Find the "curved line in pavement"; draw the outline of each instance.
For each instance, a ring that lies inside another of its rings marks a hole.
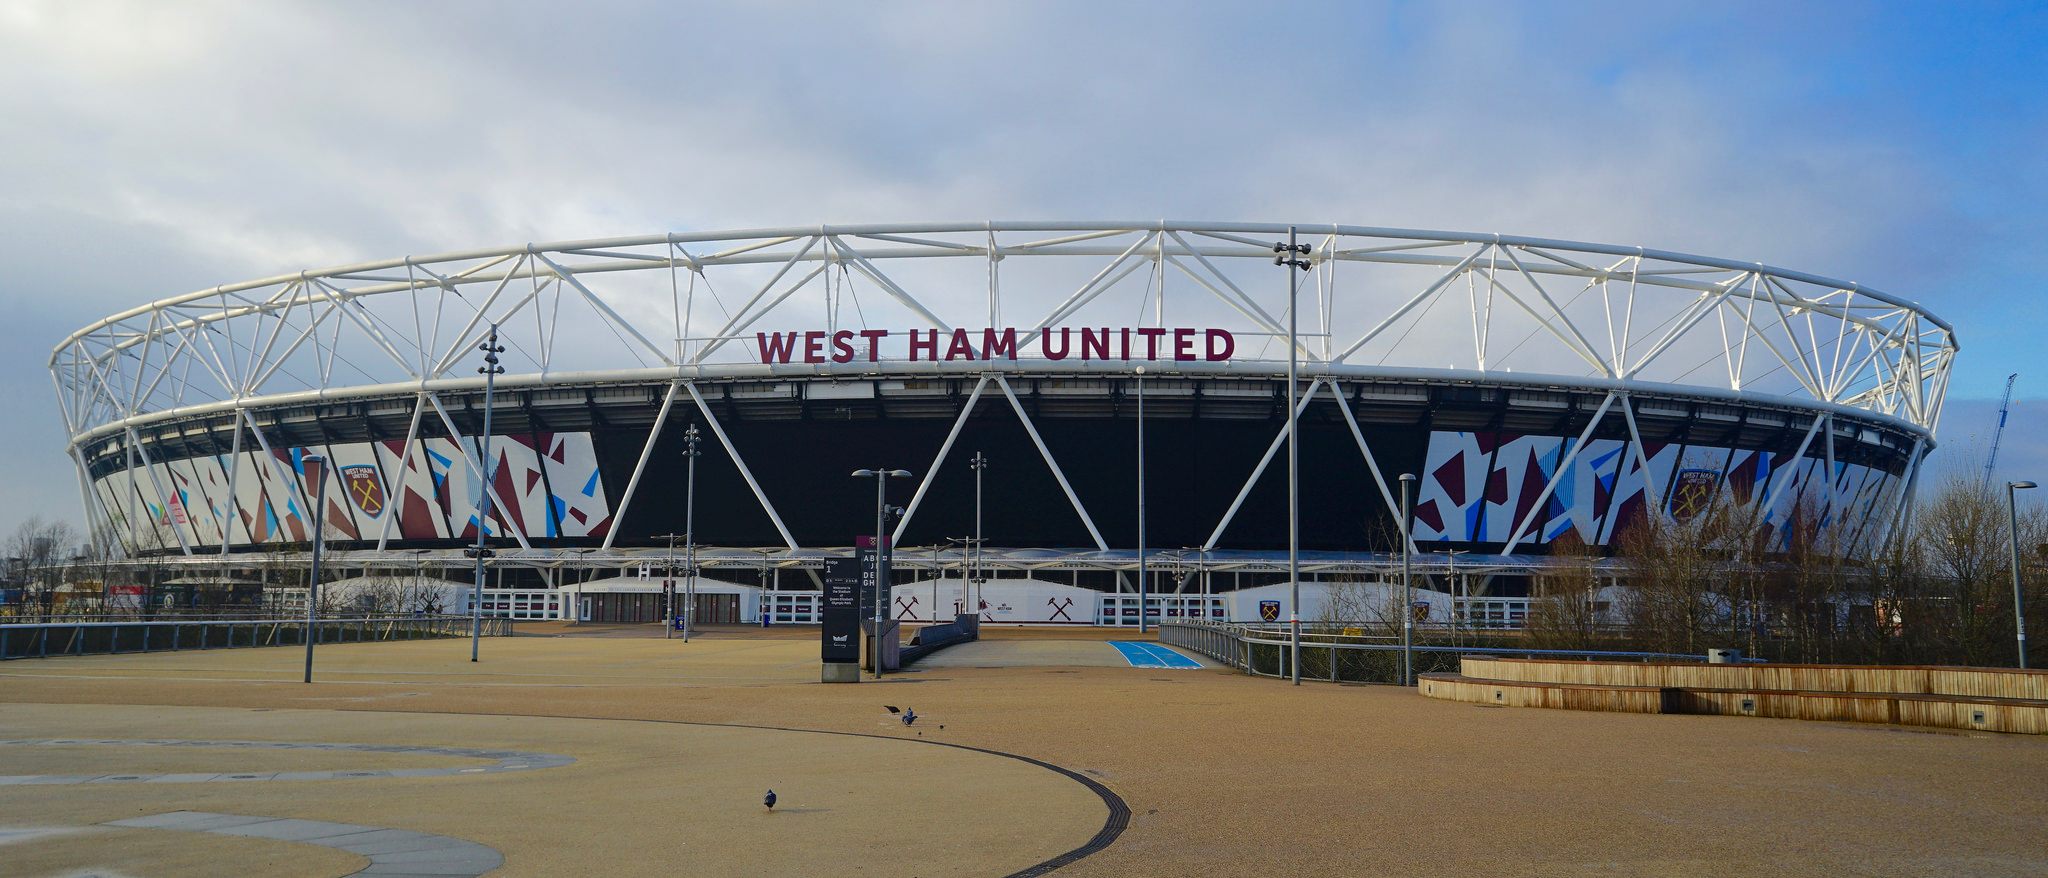
[[[474,768],[430,768],[364,771],[132,775],[70,775],[0,776],[0,785],[106,783],[302,780],[437,776],[467,773],[493,773],[570,765],[575,759],[561,755],[478,749],[356,744],[309,744],[277,742],[179,740],[163,739],[130,740],[72,739],[0,740],[0,746],[20,745],[75,746],[108,745],[221,747],[256,749],[310,749],[401,753],[499,759],[496,765]],[[1011,874],[1002,878],[1037,878],[1107,848],[1128,826],[1131,810],[1121,797],[1100,782],[1068,768],[1028,756],[963,744],[868,733],[733,723],[609,717],[586,717],[533,714],[431,711],[395,711],[405,713],[453,716],[496,716],[657,723],[707,727],[764,730],[855,737],[952,748],[1016,760],[1063,775],[1097,795],[1109,812],[1101,828],[1085,844]],[[273,818],[250,817],[249,822],[278,820]],[[157,820],[171,815],[158,815],[140,820]],[[204,815],[231,819],[239,815]],[[363,826],[356,831],[366,832],[376,828]],[[130,825],[127,820],[106,825]]]
[[[657,723],[692,726],[776,731],[854,737],[951,748],[1016,760],[1060,774],[1076,782],[1097,795],[1108,811],[1103,825],[1088,841],[1073,849],[1041,862],[1006,875],[1001,878],[1033,878],[1044,875],[1105,849],[1119,837],[1129,824],[1130,808],[1120,796],[1098,781],[1063,766],[1020,754],[962,744],[916,738],[908,739],[882,734],[750,724],[619,717],[606,717],[486,712],[420,711],[391,711],[399,713],[420,713],[449,716],[489,716]]]

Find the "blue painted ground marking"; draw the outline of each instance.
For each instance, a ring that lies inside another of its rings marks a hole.
[[[1202,667],[1200,663],[1167,647],[1155,643],[1131,641],[1110,641],[1109,645],[1115,648],[1132,667],[1147,669],[1198,669]]]

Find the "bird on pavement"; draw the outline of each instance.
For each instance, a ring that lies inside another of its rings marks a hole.
[[[763,800],[765,807],[772,811],[777,801],[777,794],[771,789],[766,792]]]

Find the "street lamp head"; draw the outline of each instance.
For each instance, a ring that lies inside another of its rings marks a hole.
[[[1417,476],[1412,473],[1404,473],[1399,476],[1399,481],[1404,482],[1413,482],[1417,480]]]
[[[897,469],[888,471],[887,475],[891,477],[900,478],[909,478],[913,475],[909,470]]]
[[[851,473],[851,477],[861,478],[874,477],[877,471],[869,469],[858,469]]]
[[[2009,487],[2013,489],[2032,489],[2040,486],[2032,481],[2022,480],[2018,481],[2009,482]]]

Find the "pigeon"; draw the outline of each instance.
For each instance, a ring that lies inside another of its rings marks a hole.
[[[903,724],[907,727],[913,725],[918,718],[913,709],[906,708],[901,718]]]
[[[763,801],[766,808],[772,811],[777,801],[777,794],[770,788],[764,797]]]

